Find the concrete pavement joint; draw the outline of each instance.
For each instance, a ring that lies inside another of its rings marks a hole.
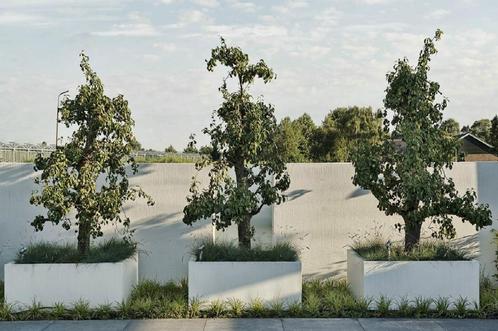
[[[362,329],[362,330],[366,331],[366,330],[364,326],[361,322],[360,319],[356,318],[355,320],[357,321],[359,325]]]
[[[49,324],[40,330],[42,331],[47,330],[51,325],[55,323],[55,321],[49,321]]]

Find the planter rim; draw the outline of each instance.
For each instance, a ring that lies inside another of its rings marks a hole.
[[[348,251],[350,251],[364,262],[384,263],[388,262],[389,263],[397,263],[395,262],[404,263],[457,263],[467,263],[471,262],[475,263],[479,263],[478,259],[472,258],[474,259],[464,260],[367,260],[359,254],[353,249],[348,247]]]
[[[56,265],[77,266],[85,266],[100,265],[107,264],[114,265],[118,264],[123,263],[129,260],[138,260],[138,252],[133,255],[127,258],[120,261],[112,262],[98,262],[86,263],[88,262],[82,263],[16,263],[15,261],[11,261],[5,264],[6,265],[14,265],[18,266],[27,265],[46,265],[44,266],[52,265]]]
[[[298,263],[301,264],[301,262],[300,260],[294,261],[202,261],[190,260],[189,263],[200,263],[204,264],[217,263],[251,263],[278,264]]]

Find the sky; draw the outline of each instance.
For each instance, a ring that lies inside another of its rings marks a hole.
[[[135,121],[135,132],[143,147],[161,150],[171,144],[179,150],[186,146],[190,133],[197,133],[201,145],[209,140],[199,132],[209,124],[212,111],[220,105],[221,99],[218,90],[226,71],[219,66],[213,73],[207,71],[205,62],[222,35],[229,45],[239,45],[254,62],[262,58],[277,73],[277,79],[266,85],[259,83],[252,88],[252,93],[275,106],[277,119],[287,116],[295,119],[306,111],[318,125],[330,110],[342,106],[364,106],[381,107],[386,85],[385,75],[390,71],[398,58],[406,57],[414,64],[426,37],[432,36],[437,28],[443,29],[444,37],[437,45],[439,52],[432,61],[430,78],[439,82],[443,93],[450,101],[444,116],[456,118],[462,126],[480,118],[489,118],[498,113],[498,5],[497,1],[463,0],[432,1],[416,0],[167,0],[0,0],[0,141],[26,143],[54,142],[57,95],[67,89],[73,97],[84,78],[79,67],[79,54],[83,49],[90,58],[91,64],[104,83],[107,96],[123,94],[128,101]]]

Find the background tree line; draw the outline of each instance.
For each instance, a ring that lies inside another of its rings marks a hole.
[[[379,110],[375,111],[370,107],[354,107],[341,107],[330,111],[318,127],[307,113],[293,120],[288,117],[283,118],[280,122],[277,140],[282,150],[282,154],[287,162],[346,162],[351,161],[352,152],[362,142],[373,143],[380,141],[384,135],[390,134],[396,139],[396,132],[387,133],[382,127],[382,116]],[[452,118],[445,120],[441,123],[441,128],[455,138],[460,134],[469,132],[493,146],[498,152],[498,115],[491,119],[484,119],[476,120],[472,125],[460,127],[458,122]]]
[[[378,111],[374,112],[371,107],[360,107],[355,106],[335,108],[326,115],[320,126],[315,125],[310,116],[306,113],[294,120],[286,117],[281,120],[278,126],[277,141],[286,162],[343,162],[350,161],[352,152],[360,143],[365,142],[373,143],[380,140],[384,133],[382,127],[382,117]]]
[[[276,140],[285,162],[350,162],[353,150],[363,142],[372,143],[379,142],[383,136],[389,134],[396,138],[396,132],[386,133],[383,128],[382,113],[378,110],[374,111],[371,107],[364,107],[353,106],[335,108],[327,114],[320,125],[316,125],[309,114],[305,113],[297,118],[284,117],[278,124]],[[449,134],[456,137],[460,134],[469,132],[493,146],[498,152],[498,115],[491,119],[480,119],[475,121],[470,125],[461,126],[455,119],[451,118],[442,121],[441,128]],[[212,154],[212,147],[208,145],[197,147],[193,144],[189,144],[182,153],[196,153],[206,155]],[[176,149],[171,145],[164,151],[176,153]]]

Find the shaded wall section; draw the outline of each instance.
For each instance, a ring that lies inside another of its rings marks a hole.
[[[197,242],[206,238],[211,239],[216,235],[209,221],[196,222],[191,228],[182,222],[182,211],[186,203],[186,199],[193,175],[197,175],[202,185],[207,184],[207,171],[197,173],[193,164],[141,164],[138,173],[130,178],[131,185],[140,185],[155,201],[154,207],[147,206],[146,201],[141,199],[125,204],[123,211],[131,220],[131,228],[135,231],[134,237],[139,243],[139,277],[163,281],[186,278],[192,249]],[[0,279],[3,279],[3,264],[13,260],[21,247],[36,241],[75,242],[76,236],[73,231],[65,231],[61,227],[48,225],[44,231],[36,233],[30,225],[35,216],[44,212],[42,208],[33,207],[29,203],[30,195],[37,187],[33,181],[36,176],[32,164],[20,163],[0,163],[0,267]],[[264,209],[253,219],[259,243],[271,243],[271,207]],[[217,231],[216,240],[236,240],[236,230],[229,228],[225,232]],[[105,237],[122,235],[122,228],[111,226],[104,227]]]
[[[346,249],[356,239],[361,239],[376,233],[382,234],[386,240],[401,240],[403,236],[394,228],[394,224],[403,220],[396,216],[387,216],[377,209],[377,201],[370,192],[354,186],[351,180],[355,168],[349,163],[315,163],[313,164],[289,164],[288,168],[291,176],[291,185],[288,191],[289,198],[285,205],[275,206],[273,223],[274,240],[292,240],[300,250],[303,263],[303,274],[308,278],[324,278],[334,276],[345,276],[346,268]],[[478,190],[476,163],[457,163],[448,174],[454,178],[457,188],[462,191],[469,187]],[[477,256],[479,247],[478,233],[471,224],[463,223],[456,219],[454,224],[457,230],[458,243]],[[492,181],[482,180],[479,191],[483,191],[482,186],[486,186],[488,191],[485,196],[490,196],[497,186],[491,187],[493,181],[498,178],[498,171],[493,175],[491,170],[485,176],[494,176]],[[422,235],[429,237],[431,232],[427,225]],[[498,201],[493,201],[494,205],[498,207]]]
[[[402,220],[397,217],[388,217],[377,209],[377,200],[368,192],[352,185],[353,166],[347,163],[325,163],[321,164],[288,164],[292,184],[287,192],[289,199],[285,204],[266,208],[253,220],[256,230],[256,241],[262,245],[281,240],[291,240],[300,249],[305,277],[345,276],[346,249],[353,239],[379,232],[387,238],[398,240],[402,237],[394,228],[395,223]],[[140,242],[139,274],[141,278],[164,280],[186,278],[190,253],[196,242],[207,237],[219,240],[236,240],[236,231],[234,227],[224,232],[214,230],[210,223],[206,221],[196,223],[192,228],[182,223],[182,212],[192,177],[196,172],[192,164],[142,164],[139,169],[139,173],[131,178],[132,184],[138,184],[153,197],[156,203],[154,207],[148,207],[142,199],[125,205],[124,212],[131,218],[136,240]],[[36,175],[31,164],[0,163],[0,266],[14,259],[16,254],[21,247],[35,241],[46,240],[60,242],[75,241],[75,234],[58,227],[48,226],[44,232],[35,233],[29,223],[43,210],[29,205],[29,199],[35,187],[33,180]],[[453,177],[459,190],[474,187],[481,202],[489,203],[494,215],[498,215],[498,162],[463,162],[456,164],[448,174]],[[464,224],[456,220],[458,243],[478,255],[481,242],[481,265],[488,276],[496,272],[494,265],[496,246],[492,239],[491,227],[478,233],[470,224]],[[106,237],[120,234],[120,227],[105,227]],[[206,172],[201,172],[197,178],[205,185],[207,179]],[[3,268],[0,268],[0,278],[3,279]],[[426,228],[424,234],[429,236],[430,230]]]

